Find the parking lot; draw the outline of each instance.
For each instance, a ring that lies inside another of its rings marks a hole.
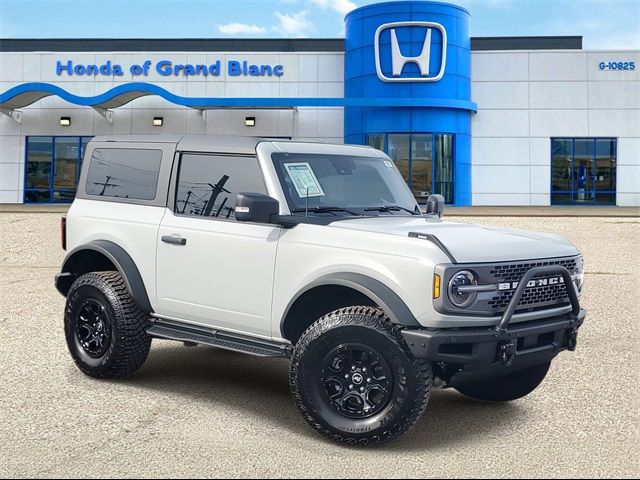
[[[0,213],[0,332],[0,476],[5,477],[237,477],[349,477],[353,478],[420,477],[637,477],[640,473],[638,456],[640,391],[640,218],[588,218],[456,217],[455,221],[469,221],[549,231],[566,236],[583,251],[586,261],[586,287],[581,302],[590,312],[579,338],[578,351],[560,355],[543,385],[529,397],[510,404],[496,405],[473,402],[453,391],[435,391],[424,418],[404,437],[388,446],[364,449],[335,446],[314,433],[298,414],[287,389],[288,364],[285,360],[261,359],[206,347],[186,348],[176,343],[154,341],[149,359],[140,372],[126,381],[97,381],[84,376],[75,366],[67,353],[62,324],[64,301],[52,284],[64,254],[59,245],[59,214]]]

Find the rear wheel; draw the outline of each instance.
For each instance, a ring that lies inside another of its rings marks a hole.
[[[144,363],[150,350],[151,340],[146,331],[149,326],[148,314],[139,309],[127,290],[124,280],[119,272],[93,272],[81,276],[73,283],[68,294],[65,312],[65,335],[69,350],[76,364],[83,373],[96,378],[122,378],[134,374]]]
[[[546,362],[505,376],[462,385],[455,388],[461,393],[471,398],[483,401],[500,402],[512,401],[527,396],[537,388],[542,382],[548,373],[551,362]]]
[[[321,318],[306,331],[296,345],[292,360],[290,382],[293,397],[303,417],[317,431],[335,441],[346,443],[371,444],[387,442],[403,434],[419,419],[426,407],[430,394],[431,377],[429,364],[414,358],[408,350],[398,328],[391,323],[381,309],[362,306],[339,309]]]

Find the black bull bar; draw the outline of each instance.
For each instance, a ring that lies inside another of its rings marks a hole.
[[[471,327],[460,329],[405,329],[402,333],[412,353],[417,357],[440,363],[467,365],[488,365],[498,361],[506,367],[510,367],[516,356],[521,367],[528,362],[541,362],[553,356],[563,349],[574,351],[577,345],[577,330],[583,323],[586,313],[580,306],[577,290],[570,273],[563,265],[535,267],[527,271],[520,280],[498,324],[494,327]],[[538,277],[562,276],[571,306],[571,311],[563,315],[542,319],[532,323],[518,323],[510,327],[512,319],[521,300],[531,281]],[[555,335],[552,344],[525,352],[517,352],[517,339],[544,334]],[[470,351],[456,350],[455,345],[467,345]]]

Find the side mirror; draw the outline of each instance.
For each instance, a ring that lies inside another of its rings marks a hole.
[[[277,216],[279,213],[279,202],[275,199],[264,194],[258,193],[238,193],[236,197],[235,216],[236,220],[244,222],[267,223],[272,223],[272,216]]]
[[[434,194],[429,196],[427,200],[427,204],[426,213],[436,215],[441,219],[444,213],[445,204],[445,200],[443,196],[438,194]]]

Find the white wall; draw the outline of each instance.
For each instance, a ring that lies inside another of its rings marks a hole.
[[[640,205],[640,52],[525,51],[519,52],[472,52],[472,97],[480,107],[472,122],[473,205],[548,205],[550,201],[550,137],[618,137],[618,205]],[[84,96],[101,94],[119,84],[134,81],[146,81],[157,84],[176,94],[192,97],[341,97],[343,93],[343,53],[244,53],[214,54],[177,52],[157,54],[133,53],[64,53],[0,53],[0,93],[20,83],[40,81],[54,83],[71,92]],[[56,97],[48,97],[23,110],[23,121],[21,125],[0,114],[0,203],[23,202],[25,135],[81,135],[147,133],[240,134],[266,136],[282,136],[311,141],[343,142],[343,109],[301,108],[297,110],[211,110],[200,116],[193,110],[175,105],[155,96],[141,98],[114,110],[113,125],[91,109],[70,104]],[[260,63],[284,65],[284,77],[247,78],[241,77],[164,77],[153,72],[147,77],[97,77],[55,76],[55,63],[57,59],[97,65],[108,59],[125,67],[148,60],[170,59],[175,63],[209,63],[234,59]],[[598,62],[623,59],[637,62],[635,72],[599,71]],[[72,126],[59,127],[59,116],[72,116]],[[245,116],[256,116],[256,128],[244,127]],[[164,127],[152,127],[153,116],[164,116]]]
[[[524,52],[472,52],[472,97],[479,109],[472,122],[473,205],[550,205],[550,137],[618,137],[617,205],[640,205],[640,51],[552,51]],[[599,71],[598,64],[602,61],[619,61],[636,61],[636,71]]]
[[[120,84],[136,81],[150,82],[178,95],[192,97],[343,97],[343,53],[183,53],[79,53],[59,52],[55,53],[0,53],[0,93],[25,82],[45,82],[57,85],[74,94],[85,96],[99,95]],[[73,105],[53,95],[22,109],[22,125],[0,114],[0,203],[21,203],[23,199],[25,137],[29,135],[83,135],[149,133],[229,134],[263,136],[291,137],[307,141],[343,142],[343,112],[341,108],[301,108],[297,110],[209,110],[201,116],[194,110],[173,104],[157,96],[146,96],[114,110],[113,125],[90,108]],[[132,63],[140,64],[147,60],[170,59],[173,63],[210,64],[220,59],[224,67],[227,60],[245,60],[257,64],[282,64],[285,68],[283,77],[227,77],[225,73],[217,77],[164,77],[152,70],[148,77],[133,77],[127,70]],[[71,60],[76,64],[100,64],[109,60],[124,67],[125,75],[116,77],[56,76],[56,60]],[[244,120],[248,116],[256,117],[256,128],[245,127]],[[71,116],[71,127],[60,127],[60,116]],[[152,127],[152,119],[156,116],[164,116],[164,126]]]

